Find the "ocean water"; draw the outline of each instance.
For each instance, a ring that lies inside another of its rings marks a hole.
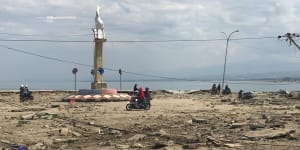
[[[123,81],[120,89],[120,81],[107,81],[108,88],[114,88],[118,90],[132,90],[135,83],[138,84],[138,87],[142,86],[143,88],[148,87],[152,90],[205,90],[210,89],[213,83],[217,84],[222,82],[216,81],[127,81]],[[249,91],[277,91],[281,90],[296,91],[300,90],[300,82],[280,82],[258,81],[229,81],[224,84],[228,84],[232,91],[237,92],[240,90]],[[40,82],[34,82],[32,81],[27,83],[30,89],[35,90],[75,90],[75,85],[74,81]],[[9,82],[5,83],[0,83],[0,90],[18,90],[21,83],[19,82]],[[90,89],[91,82],[86,82],[78,81],[76,84],[76,89]]]

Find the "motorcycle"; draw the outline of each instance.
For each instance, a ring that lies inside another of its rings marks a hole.
[[[132,97],[129,101],[127,105],[126,104],[126,109],[127,111],[131,111],[133,109],[140,109],[149,110],[151,106],[150,99],[145,98],[144,100],[140,100],[136,98]]]

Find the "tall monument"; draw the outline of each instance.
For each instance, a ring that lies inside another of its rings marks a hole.
[[[93,71],[94,77],[94,81],[95,82],[91,83],[91,88],[94,89],[100,89],[107,88],[106,82],[105,84],[103,81],[103,72],[104,74],[103,63],[102,55],[103,49],[103,44],[106,40],[105,38],[104,27],[104,23],[101,17],[100,10],[101,12],[101,7],[99,6],[97,6],[96,14],[95,19],[95,28],[93,28],[94,38],[95,45],[94,54],[94,66]]]

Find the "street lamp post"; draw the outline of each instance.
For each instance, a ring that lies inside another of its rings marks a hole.
[[[120,67],[119,71],[120,79],[120,92],[122,89],[122,71]]]
[[[76,81],[77,83],[76,78],[76,74],[78,71],[78,69],[77,68],[73,68],[72,71],[73,75],[74,73],[75,79],[75,83],[74,81],[75,84],[74,91],[76,94]]]
[[[224,89],[224,82],[226,70],[227,56],[228,49],[228,45],[230,38],[233,33],[239,32],[239,30],[236,30],[232,32],[227,36],[228,35],[224,32],[220,32],[223,33],[226,37],[226,47],[225,58],[224,67],[223,74],[222,83],[222,87],[220,93],[221,95]]]

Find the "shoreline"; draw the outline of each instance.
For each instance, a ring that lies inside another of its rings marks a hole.
[[[168,90],[164,89],[165,90],[153,90],[150,92],[162,92],[176,94],[189,94],[201,92],[208,93],[210,92],[210,89],[191,90],[187,89],[172,90]],[[29,90],[33,93],[65,93],[74,94],[72,93],[77,92],[80,90],[59,90],[51,89],[47,90],[41,89],[43,90]],[[274,93],[283,91],[290,92],[300,92],[300,90],[294,90],[290,91],[286,90],[278,90],[274,91],[248,91],[246,92],[262,93]],[[0,90],[0,94],[5,93],[13,93],[18,94],[19,92],[19,90]],[[130,93],[133,91],[129,90],[118,90],[118,93]],[[231,92],[234,94],[238,93],[239,92],[233,91]],[[247,91],[243,91],[245,92]]]

